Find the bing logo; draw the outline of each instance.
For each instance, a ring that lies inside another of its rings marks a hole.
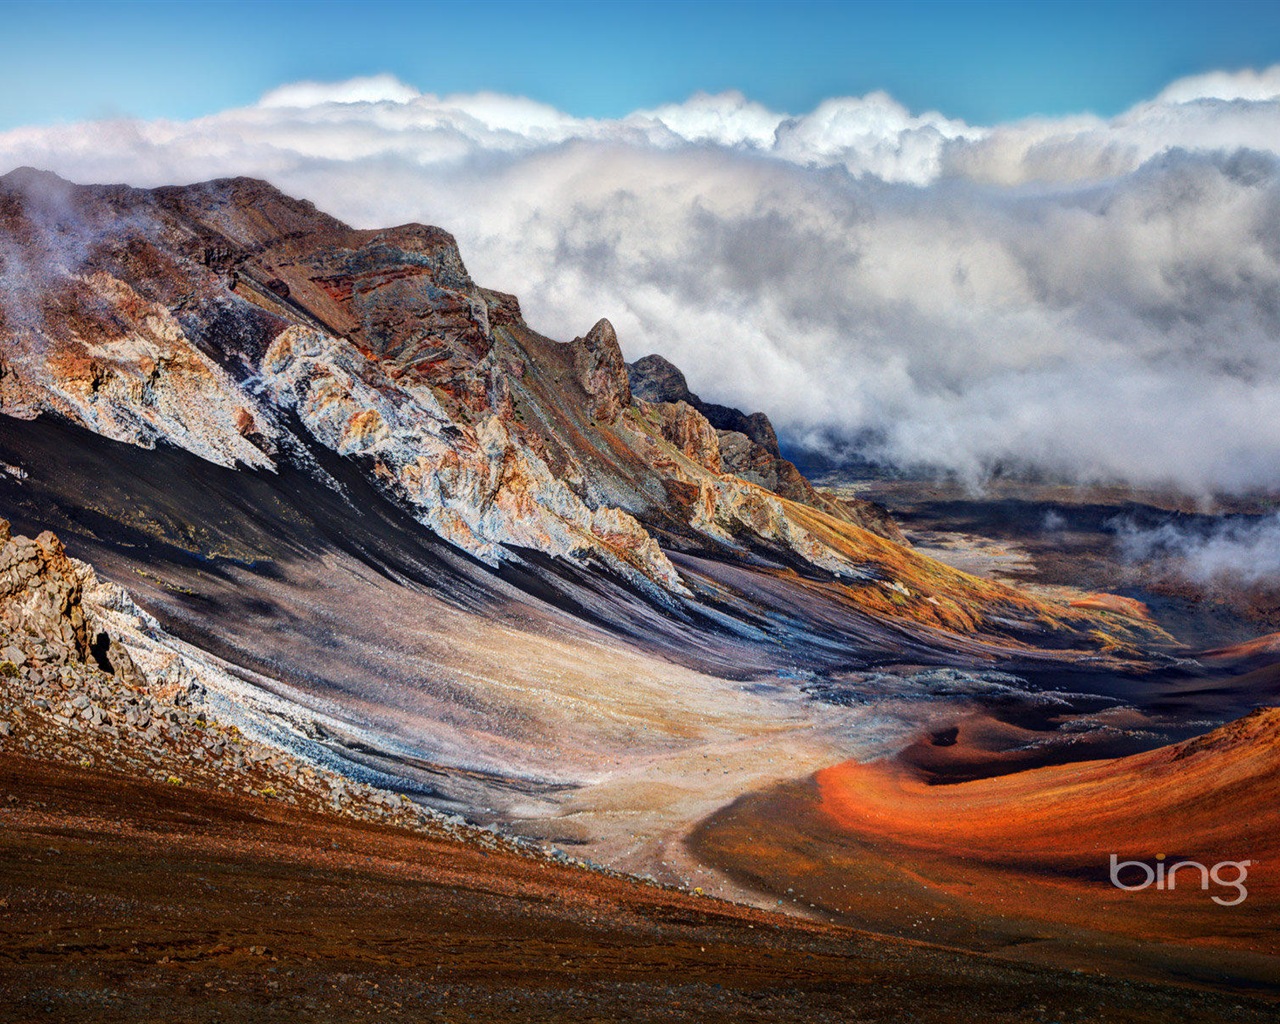
[[[1211,883],[1235,891],[1234,897],[1228,899],[1216,894],[1209,898],[1225,908],[1243,903],[1248,894],[1245,883],[1251,861],[1221,861],[1209,867],[1197,861],[1183,860],[1167,865],[1165,853],[1157,855],[1155,866],[1138,860],[1120,861],[1114,852],[1110,857],[1110,879],[1113,886],[1126,891],[1141,891],[1153,886],[1158,890],[1175,890],[1180,880],[1186,887],[1189,878],[1191,885],[1198,879],[1202,890],[1208,890]],[[1121,880],[1121,872],[1127,872],[1128,881]],[[1229,877],[1224,877],[1224,872],[1230,873]]]

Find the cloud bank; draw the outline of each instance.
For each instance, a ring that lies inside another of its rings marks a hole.
[[[1269,516],[1250,518],[1227,518],[1197,530],[1169,522],[1146,530],[1125,521],[1116,525],[1117,539],[1122,552],[1130,561],[1158,561],[1183,577],[1203,586],[1212,586],[1216,584],[1275,585],[1280,579],[1280,513]]]
[[[738,94],[705,96],[612,120],[581,119],[525,98],[492,94],[434,97],[385,75],[342,83],[294,83],[272,91],[256,105],[186,122],[117,121],[22,129],[0,134],[0,172],[26,163],[75,179],[157,185],[235,174],[259,175],[360,227],[424,220],[453,230],[478,281],[519,294],[531,324],[555,337],[572,338],[602,315],[613,319],[628,358],[659,351],[680,365],[702,397],[767,411],[789,437],[905,466],[932,465],[977,481],[995,470],[1027,469],[1075,480],[1117,480],[1202,493],[1280,487],[1280,68],[1186,78],[1113,120],[1084,116],[976,127],[934,112],[912,113],[885,93],[829,100],[803,116],[775,112]]]

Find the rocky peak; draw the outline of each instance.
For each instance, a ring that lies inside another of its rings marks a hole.
[[[700,399],[689,390],[684,374],[672,363],[660,355],[650,354],[628,365],[629,383],[634,396],[649,402],[659,403],[684,401],[696,407],[701,404]]]
[[[68,191],[75,187],[55,173],[27,166],[22,166],[0,176],[0,191],[25,192],[47,189],[55,189]]]
[[[706,440],[691,426],[687,416],[667,415],[662,422],[663,435],[691,458],[717,472],[730,472],[778,495],[819,510],[900,544],[907,542],[887,508],[864,500],[842,500],[819,492],[792,463],[781,456],[777,435],[768,416],[762,412],[747,414],[738,409],[706,402],[690,390],[683,372],[664,357],[652,353],[626,366],[633,396],[649,403],[683,405],[714,429],[716,443],[714,453]]]
[[[767,415],[762,412],[747,414],[736,408],[706,402],[690,390],[684,374],[668,360],[658,354],[650,354],[627,366],[632,393],[638,397],[651,402],[686,402],[702,413],[716,430],[737,432],[743,434],[774,457],[781,457],[776,433]]]
[[[623,358],[614,327],[608,320],[601,318],[583,338],[576,338],[572,343],[574,366],[578,382],[589,395],[591,417],[608,425],[615,422],[623,409],[631,405],[632,397],[627,366]]]

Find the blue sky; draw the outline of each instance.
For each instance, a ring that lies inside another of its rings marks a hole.
[[[1273,241],[1280,198],[1280,4],[591,4],[69,4],[0,3],[0,173],[27,164],[79,181],[158,185],[254,174],[360,228],[418,221],[452,230],[477,281],[518,294],[528,321],[552,337],[570,339],[607,315],[629,358],[660,351],[710,400],[768,412],[786,436],[848,445],[898,466],[940,465],[976,483],[994,466],[1029,465],[1069,480],[1119,480],[1198,495],[1280,487],[1280,266]],[[56,123],[126,115],[135,122]]]
[[[24,3],[0,0],[4,58],[0,79],[0,128],[119,115],[184,118],[250,103],[272,86],[301,79],[336,80],[385,71],[429,92],[491,90],[528,96],[580,116],[615,116],[704,91],[737,89],[775,109],[804,112],[826,97],[886,90],[914,110],[934,109],[976,123],[994,123],[1033,114],[1116,113],[1182,76],[1212,69],[1263,67],[1280,61],[1280,3],[690,3],[302,3]]]

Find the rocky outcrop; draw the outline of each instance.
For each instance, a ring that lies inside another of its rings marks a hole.
[[[746,414],[736,409],[703,401],[690,391],[684,374],[662,356],[653,354],[627,365],[633,395],[650,403],[684,403],[699,412],[717,433],[720,465],[723,470],[793,501],[804,504],[901,544],[907,542],[887,508],[869,501],[840,499],[817,490],[792,463],[781,456],[776,433],[768,416],[761,412]]]
[[[0,520],[0,620],[8,631],[43,638],[58,649],[62,660],[73,657],[83,661],[89,657],[90,639],[82,605],[82,584],[56,537],[47,531],[34,540],[23,536],[12,537],[7,521]]]
[[[480,289],[480,293],[485,302],[491,327],[521,327],[525,325],[518,298],[513,295],[489,289]]]
[[[767,415],[761,412],[746,414],[738,409],[704,401],[690,390],[683,372],[662,356],[652,353],[627,366],[633,394],[650,402],[686,402],[702,413],[716,430],[741,433],[775,457],[781,457],[776,433]]]
[[[674,403],[644,404],[642,411],[653,419],[662,438],[679,450],[685,457],[713,473],[718,474],[724,470],[718,434],[702,414],[686,402],[679,401]]]
[[[85,607],[85,594],[100,587],[92,568],[68,558],[59,539],[47,530],[34,539],[12,535],[8,521],[0,520],[0,624],[10,641],[1,653],[12,670],[31,662],[45,662],[56,665],[90,664],[127,682],[136,682],[140,677],[127,650],[105,628],[95,613]]]
[[[614,328],[607,319],[600,319],[584,337],[575,339],[572,343],[573,362],[578,383],[587,394],[591,418],[609,425],[615,422],[623,409],[631,405],[632,397],[627,370]]]
[[[353,344],[320,333],[293,326],[279,336],[263,358],[263,378],[276,405],[295,411],[317,439],[341,455],[358,457],[438,535],[493,565],[502,559],[505,545],[518,545],[585,562],[594,556],[638,586],[652,581],[675,593],[685,592],[678,575],[655,541],[633,517],[618,509],[587,506],[534,452],[520,445],[499,414],[490,413],[461,433],[431,389],[405,376],[396,384],[380,364],[365,357]]]

